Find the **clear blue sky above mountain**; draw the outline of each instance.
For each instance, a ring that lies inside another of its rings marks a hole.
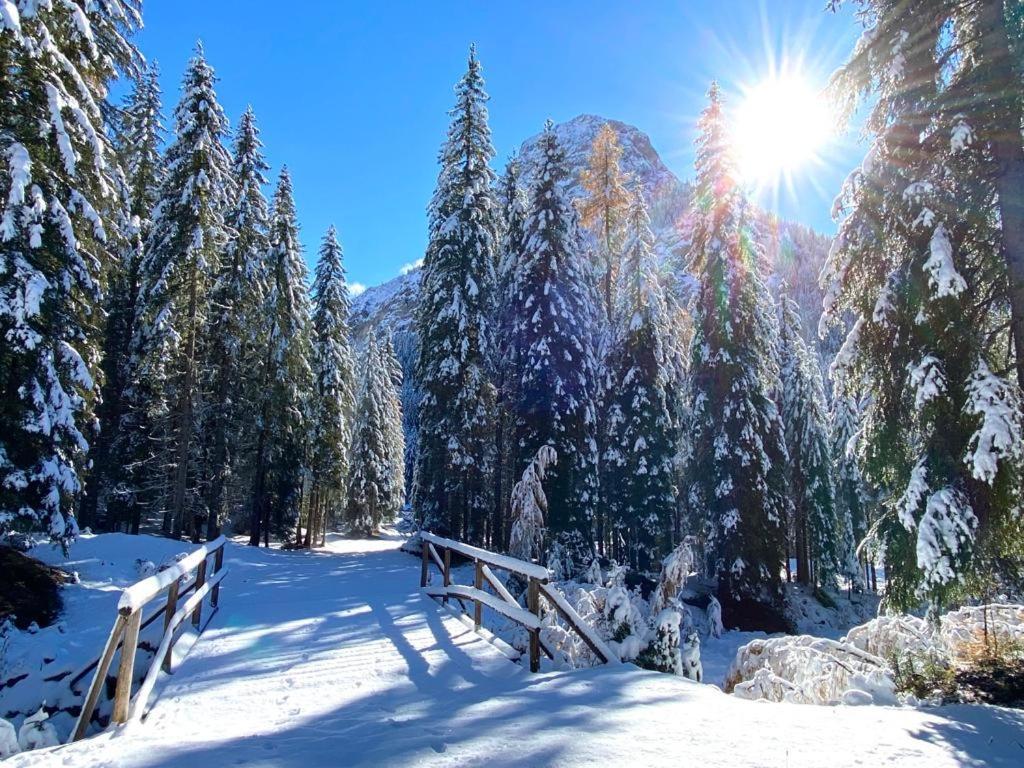
[[[692,177],[694,123],[713,77],[735,98],[743,84],[761,79],[784,58],[802,58],[809,76],[820,85],[849,53],[860,31],[850,8],[835,14],[824,10],[825,0],[654,0],[632,3],[579,0],[500,2],[441,1],[345,2],[318,0],[288,3],[254,0],[147,0],[140,45],[147,57],[160,61],[168,125],[184,67],[198,38],[220,79],[219,96],[233,124],[248,103],[254,106],[274,172],[285,163],[292,171],[307,258],[313,260],[320,237],[330,223],[338,225],[351,281],[371,285],[382,282],[422,255],[426,239],[425,210],[436,179],[436,155],[446,132],[453,85],[464,70],[468,43],[476,41],[491,97],[490,112],[499,169],[506,155],[539,129],[548,116],[559,122],[587,112],[631,123],[647,133],[666,164],[683,179]],[[829,151],[825,165],[801,177],[791,193],[758,201],[788,218],[831,232],[830,201],[862,151],[850,138]]]

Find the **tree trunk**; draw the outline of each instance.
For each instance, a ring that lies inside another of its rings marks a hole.
[[[994,96],[993,102],[981,103],[980,108],[990,110],[991,117],[986,135],[996,167],[995,183],[1002,226],[1002,249],[1009,276],[1009,300],[1011,312],[1011,330],[1016,360],[1015,367],[1019,385],[1024,388],[1024,144],[1022,140],[1022,77],[1010,46],[1003,0],[980,0],[977,13],[979,58],[986,64],[978,85]]]
[[[260,542],[265,492],[265,477],[266,473],[265,460],[265,426],[261,425],[257,439],[253,494],[251,503],[250,536],[249,545],[258,547]],[[263,410],[264,420],[266,415],[266,406]]]
[[[172,535],[180,537],[185,522],[184,517],[193,421],[193,410],[194,362],[196,341],[197,291],[194,270],[190,281],[188,314],[189,330],[184,352],[181,389],[179,393],[176,461],[171,510],[173,524]]]

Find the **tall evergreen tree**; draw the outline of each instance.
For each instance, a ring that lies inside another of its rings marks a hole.
[[[136,396],[147,410],[158,452],[150,470],[169,488],[163,523],[164,532],[177,536],[186,531],[197,541],[206,511],[202,502],[199,475],[202,379],[204,373],[206,329],[210,314],[210,296],[229,236],[223,217],[232,197],[231,160],[222,143],[229,127],[214,90],[215,75],[199,45],[185,72],[181,100],[175,109],[175,137],[167,152],[166,169],[143,262],[135,346],[138,363],[134,366]]]
[[[756,248],[744,223],[742,193],[738,185],[718,86],[713,84],[709,94],[710,102],[701,117],[696,162],[697,178],[691,258],[692,270],[701,282],[696,307],[691,371],[692,449],[688,460],[689,506],[695,522],[704,532],[727,624],[744,626],[759,603],[775,609],[781,605],[780,571],[783,560],[784,525],[788,514],[784,470],[787,459],[781,421],[772,397],[772,335],[764,317],[770,302],[757,270]]]
[[[13,529],[40,532],[65,546],[77,535],[71,504],[80,489],[94,429],[93,406],[98,392],[102,277],[118,250],[115,224],[124,209],[116,187],[117,160],[102,127],[108,86],[119,70],[130,72],[137,64],[137,51],[127,39],[141,23],[139,4],[133,0],[89,4],[16,2],[5,2],[0,23],[0,71],[4,72],[0,101],[0,335],[0,534]]]
[[[314,305],[312,321],[314,385],[312,411],[312,440],[310,468],[312,487],[307,537],[307,546],[318,539],[316,534],[324,532],[327,519],[341,513],[348,474],[348,455],[351,439],[351,420],[354,408],[354,363],[349,340],[349,324],[350,302],[342,260],[342,250],[332,225],[323,238],[313,284]]]
[[[854,105],[870,93],[873,104],[866,126],[877,137],[863,165],[850,176],[836,205],[841,221],[836,243],[822,276],[827,284],[826,321],[849,311],[856,318],[832,369],[839,388],[866,397],[861,446],[867,480],[887,495],[873,531],[885,552],[887,606],[907,609],[925,599],[936,609],[965,594],[981,594],[977,587],[997,561],[1020,574],[1020,557],[1007,557],[1018,546],[1022,415],[1019,388],[999,374],[1008,343],[999,306],[1012,279],[999,245],[1003,234],[989,183],[978,183],[985,143],[973,139],[976,127],[944,108],[955,91],[963,93],[959,57],[946,58],[947,43],[964,45],[959,32],[949,38],[949,20],[937,5],[919,0],[898,8],[881,5],[850,61],[835,76],[833,87]]]
[[[391,386],[385,393],[385,403],[388,410],[385,422],[385,456],[390,481],[384,498],[388,521],[392,520],[405,501],[405,448],[404,431],[400,395],[404,382],[403,369],[393,341],[393,334],[389,332],[380,348],[381,361]]]
[[[620,562],[627,562],[644,573],[652,571],[671,547],[671,527],[676,504],[675,461],[677,441],[667,390],[669,370],[665,346],[669,330],[666,303],[659,280],[653,247],[654,241],[642,191],[638,185],[633,194],[625,224],[624,254],[618,279],[619,305],[616,314],[622,318],[607,361],[609,380],[606,429],[601,465],[603,494],[614,529],[612,552]]]
[[[291,526],[299,512],[302,481],[308,464],[306,435],[308,398],[312,390],[310,311],[306,268],[302,253],[290,174],[285,167],[281,172],[272,203],[266,269],[269,282],[264,308],[268,331],[262,371],[264,391],[259,408],[250,545],[258,545],[261,535],[268,546],[271,523],[279,534]]]
[[[594,389],[596,378],[594,340],[598,302],[582,247],[574,210],[568,202],[561,184],[567,174],[564,155],[549,120],[541,139],[543,158],[532,193],[513,300],[515,322],[511,350],[519,369],[510,401],[513,423],[514,467],[525,468],[543,445],[554,447],[559,459],[548,475],[549,531],[555,535],[562,550],[567,549],[576,567],[586,565],[597,494],[597,459]]]
[[[260,137],[251,106],[242,115],[236,134],[232,169],[235,188],[233,198],[224,218],[231,236],[213,285],[207,341],[209,357],[204,373],[209,402],[204,425],[206,475],[207,539],[218,536],[227,500],[229,478],[241,479],[246,444],[255,428],[250,405],[254,396],[254,372],[258,370],[258,349],[263,341],[260,331],[267,285],[263,259],[267,246],[268,213],[261,187],[267,182],[263,174],[269,168],[262,157]]]
[[[121,117],[115,147],[123,169],[128,208],[117,258],[108,269],[106,304],[107,323],[104,332],[102,363],[104,376],[101,403],[96,412],[102,428],[95,442],[91,472],[78,510],[81,524],[109,530],[123,527],[137,534],[140,522],[135,490],[137,482],[136,471],[146,454],[146,446],[133,442],[137,432],[130,423],[131,342],[134,334],[140,283],[140,270],[145,246],[152,224],[151,217],[164,176],[161,149],[164,133],[161,111],[161,94],[155,64],[140,72]]]
[[[362,378],[356,413],[351,466],[348,488],[346,519],[352,531],[360,535],[373,535],[397,513],[401,498],[400,479],[402,460],[402,446],[394,441],[401,439],[401,412],[388,361],[375,338],[371,336],[364,351],[361,367]]]
[[[475,48],[471,47],[467,71],[456,87],[456,105],[451,112],[452,121],[440,155],[441,170],[429,210],[430,237],[422,271],[417,325],[421,343],[417,377],[423,392],[419,414],[418,460],[414,504],[426,527],[476,543],[484,543],[491,504],[491,478],[494,467],[493,421],[495,393],[487,372],[492,335],[490,320],[496,254],[497,216],[492,186],[495,176],[489,165],[494,155],[486,107],[487,97]]]
[[[496,389],[494,497],[494,511],[491,527],[491,546],[504,552],[511,529],[510,489],[516,481],[515,452],[513,444],[512,415],[509,404],[514,388],[514,382],[519,370],[519,362],[514,356],[516,348],[513,342],[516,321],[514,299],[517,294],[520,260],[524,251],[526,221],[529,202],[521,175],[521,167],[517,155],[512,154],[498,183],[497,196],[501,211],[501,234],[499,242],[495,299],[495,334],[491,363]]]
[[[860,470],[857,447],[859,408],[854,399],[844,392],[836,392],[833,397],[831,415],[832,450],[837,517],[842,529],[842,547],[840,552],[845,552],[848,559],[843,563],[844,573],[855,586],[863,584],[867,577],[866,571],[862,569],[855,554],[868,534],[868,493]],[[859,561],[868,564],[868,551],[864,550]]]
[[[825,400],[823,378],[816,354],[810,350],[804,340],[798,304],[785,293],[780,297],[781,315],[779,343],[781,376],[780,404],[787,445],[790,495],[793,502],[794,539],[792,550],[797,560],[797,578],[800,583],[833,587],[849,559],[844,548],[852,543],[844,538],[836,508],[832,472],[833,464],[827,406]]]

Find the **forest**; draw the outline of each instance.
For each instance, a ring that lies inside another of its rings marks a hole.
[[[311,548],[336,528],[367,536],[396,521],[547,564],[565,579],[583,575],[595,559],[625,565],[640,578],[656,578],[664,558],[681,546],[693,551],[701,571],[715,578],[726,615],[777,613],[789,579],[826,590],[874,588],[884,567],[887,607],[945,606],[1008,591],[1020,593],[1022,560],[1020,387],[1024,380],[1024,154],[1020,137],[1020,18],[997,2],[951,3],[916,24],[913,3],[872,7],[874,22],[828,88],[847,115],[866,108],[870,148],[835,200],[838,230],[820,274],[821,328],[809,328],[792,286],[775,280],[767,243],[773,219],[750,203],[738,178],[723,94],[712,82],[700,120],[693,190],[669,244],[651,234],[647,191],[620,166],[622,147],[610,123],[598,132],[570,197],[564,153],[550,122],[539,139],[531,179],[524,179],[516,155],[497,173],[481,61],[471,46],[442,147],[411,339],[379,327],[357,346],[350,337],[351,300],[337,231],[324,232],[312,277],[307,273],[290,175],[283,167],[268,202],[265,154],[251,107],[232,128],[217,100],[215,71],[198,44],[167,121],[156,72],[130,40],[142,9],[122,0],[88,8],[66,3],[19,15],[4,3],[3,194],[1,528],[5,533],[42,534],[67,548],[82,528],[212,540],[226,527],[251,541]],[[542,485],[543,510],[513,491],[523,472]],[[109,102],[106,87],[117,76],[134,83],[123,105]],[[533,457],[550,448],[546,470],[537,472]]]

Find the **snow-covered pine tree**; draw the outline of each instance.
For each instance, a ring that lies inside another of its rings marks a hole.
[[[405,444],[404,459],[404,470],[405,488],[403,505],[410,503],[413,483],[418,454],[418,421],[419,403],[422,393],[415,376],[415,369],[419,355],[418,338],[414,332],[407,330],[396,332],[392,335],[396,356],[401,366],[402,382],[399,392],[399,399],[402,411],[402,431]]]
[[[618,303],[615,296],[616,281],[625,246],[627,222],[633,203],[633,196],[628,188],[628,177],[621,170],[620,163],[623,151],[619,143],[616,130],[606,122],[594,138],[587,167],[579,174],[583,195],[575,201],[579,212],[581,225],[589,231],[594,240],[595,273],[600,276],[605,324],[611,327]]]
[[[494,512],[491,524],[491,546],[502,552],[509,543],[511,514],[509,489],[517,482],[511,413],[509,403],[519,369],[513,342],[516,319],[514,314],[520,261],[524,249],[525,227],[529,202],[521,177],[521,169],[518,156],[514,153],[507,162],[505,170],[498,183],[497,196],[501,210],[501,233],[499,244],[495,298],[495,334],[491,363],[496,389],[494,497]]]
[[[771,329],[767,327],[770,299],[757,271],[756,244],[751,241],[743,217],[743,202],[730,149],[719,89],[714,83],[709,92],[710,103],[701,116],[696,162],[697,186],[694,202],[691,270],[701,283],[696,305],[691,370],[692,449],[687,464],[689,510],[695,527],[704,532],[727,625],[749,627],[754,620],[763,630],[771,618],[757,615],[780,608],[783,599],[780,580],[788,506],[785,483],[786,450],[780,417],[772,397],[773,385]]]
[[[290,175],[287,168],[282,168],[273,199],[269,227],[269,245],[265,265],[268,283],[264,306],[267,334],[262,371],[263,395],[258,405],[259,418],[254,473],[250,545],[258,546],[261,536],[268,547],[272,524],[277,535],[291,529],[299,512],[303,479],[308,463],[308,405],[313,383],[311,363],[310,308],[306,268],[299,239],[299,230]]]
[[[827,406],[825,400],[823,379],[817,357],[804,340],[798,304],[784,290],[779,301],[781,310],[779,344],[781,386],[779,398],[789,460],[788,467],[794,538],[789,549],[796,557],[797,579],[800,583],[835,588],[838,577],[853,553],[840,550],[852,542],[843,540],[841,525],[837,515],[832,475],[833,465]]]
[[[201,389],[211,291],[229,238],[223,217],[233,194],[230,157],[222,143],[229,126],[216,97],[214,71],[206,61],[200,44],[184,75],[181,99],[175,110],[175,136],[166,154],[166,168],[141,269],[140,293],[133,368],[135,396],[147,412],[157,453],[150,468],[156,484],[169,484],[164,514],[163,531],[177,537],[185,532],[197,541],[206,511],[200,495],[197,469],[201,445]]]
[[[654,240],[641,187],[636,184],[623,226],[623,255],[617,279],[618,316],[622,322],[615,332],[606,362],[608,385],[604,400],[605,428],[601,466],[602,495],[613,530],[611,555],[621,562],[626,562],[642,572],[650,572],[670,548],[677,492],[675,466],[678,441],[667,397],[668,368],[664,344],[669,331],[666,305],[653,250]]]
[[[391,522],[404,503],[406,493],[404,432],[400,394],[403,384],[403,371],[401,363],[396,352],[392,334],[388,332],[380,349],[382,365],[391,386],[387,388],[384,394],[385,412],[385,457],[389,480],[384,498],[385,522]]]
[[[4,74],[0,97],[0,287],[0,382],[0,533],[15,529],[42,533],[65,547],[77,534],[71,505],[81,486],[95,424],[93,409],[100,379],[101,286],[105,267],[118,256],[116,224],[125,213],[117,182],[118,162],[102,126],[109,82],[121,71],[132,72],[139,55],[128,39],[141,24],[139,3],[134,0],[81,4],[7,0],[0,15],[0,69]]]
[[[312,319],[314,387],[313,391],[310,460],[311,489],[307,521],[306,547],[314,545],[326,530],[326,521],[338,517],[344,502],[344,493],[347,482],[355,383],[354,361],[349,339],[350,301],[342,259],[342,250],[333,224],[323,238],[313,284],[313,315]]]
[[[109,265],[105,306],[107,319],[104,334],[102,365],[104,376],[97,416],[101,425],[92,454],[92,469],[79,505],[80,525],[108,530],[125,529],[137,534],[140,522],[135,490],[138,481],[136,470],[147,454],[147,446],[136,444],[132,438],[137,432],[130,424],[131,343],[134,333],[139,292],[140,268],[160,185],[164,176],[161,149],[164,132],[161,111],[161,96],[156,65],[150,65],[135,77],[133,89],[121,113],[115,146],[123,171],[128,207],[117,259]]]
[[[831,411],[832,456],[833,460],[837,518],[841,526],[843,541],[840,551],[854,558],[843,563],[843,573],[856,586],[864,584],[869,577],[866,570],[870,553],[864,549],[858,559],[856,553],[867,536],[869,500],[858,461],[857,436],[859,417],[859,409],[855,400],[844,392],[834,392]]]
[[[402,453],[399,446],[388,444],[401,434],[401,413],[388,364],[375,337],[371,336],[364,351],[360,367],[362,378],[356,411],[345,519],[353,533],[360,535],[373,535],[397,513],[401,496],[395,484],[401,473]]]
[[[888,6],[878,8],[848,64],[838,71],[832,86],[855,106],[868,96],[873,106],[866,125],[877,137],[862,166],[849,177],[835,207],[841,221],[835,245],[822,274],[827,287],[825,322],[849,311],[856,319],[832,368],[839,389],[865,397],[861,444],[866,480],[887,494],[873,531],[884,550],[887,580],[885,603],[891,608],[910,608],[925,598],[935,609],[966,595],[981,596],[977,584],[988,579],[995,567],[1020,571],[1019,559],[1005,556],[1017,548],[1023,428],[1019,388],[1000,374],[1008,344],[1003,317],[995,308],[1011,283],[1000,247],[999,217],[992,207],[991,190],[978,180],[979,160],[970,125],[942,108],[959,73],[947,67],[948,22],[932,3],[916,0],[889,14]]]
[[[489,165],[494,155],[485,103],[488,99],[475,49],[471,46],[467,71],[456,86],[456,104],[451,113],[452,121],[439,158],[441,168],[429,211],[429,241],[422,270],[417,326],[421,341],[417,377],[423,392],[419,414],[418,458],[414,505],[425,527],[472,543],[484,543],[493,502],[491,498],[494,466],[494,388],[487,375],[492,335],[490,321],[496,257],[497,213],[493,193],[494,174]]]
[[[208,337],[209,363],[204,372],[210,400],[204,425],[206,457],[206,505],[209,512],[206,535],[209,540],[219,535],[220,522],[232,496],[251,489],[251,446],[256,428],[253,405],[265,383],[258,380],[266,343],[264,305],[268,288],[265,261],[267,251],[268,211],[262,188],[267,181],[264,175],[268,168],[261,151],[262,145],[253,111],[250,106],[242,115],[235,136],[232,164],[234,196],[224,217],[230,236],[212,291]]]
[[[556,450],[560,463],[549,472],[548,495],[550,509],[548,528],[579,570],[589,562],[594,510],[597,499],[597,460],[595,411],[593,391],[596,384],[594,341],[598,300],[583,251],[574,209],[567,200],[561,184],[568,171],[550,119],[540,140],[543,158],[532,193],[513,302],[516,321],[511,348],[519,369],[509,401],[513,422],[514,466],[525,467],[541,446],[550,445]]]
[[[869,0],[861,11],[867,27],[843,72],[842,85],[851,107],[861,96],[886,102],[876,115],[891,114],[892,97],[904,88],[906,65],[904,51],[908,40],[918,40],[937,80],[927,94],[916,90],[920,115],[927,115],[930,133],[957,147],[962,174],[959,198],[949,200],[954,222],[961,216],[988,217],[999,221],[995,239],[1005,270],[998,301],[1009,305],[1010,324],[999,340],[1011,346],[1018,387],[1024,387],[1024,163],[1024,148],[1019,131],[1024,117],[1024,59],[1021,55],[1021,13],[1018,3],[1001,0],[919,0],[897,3],[886,0]]]

